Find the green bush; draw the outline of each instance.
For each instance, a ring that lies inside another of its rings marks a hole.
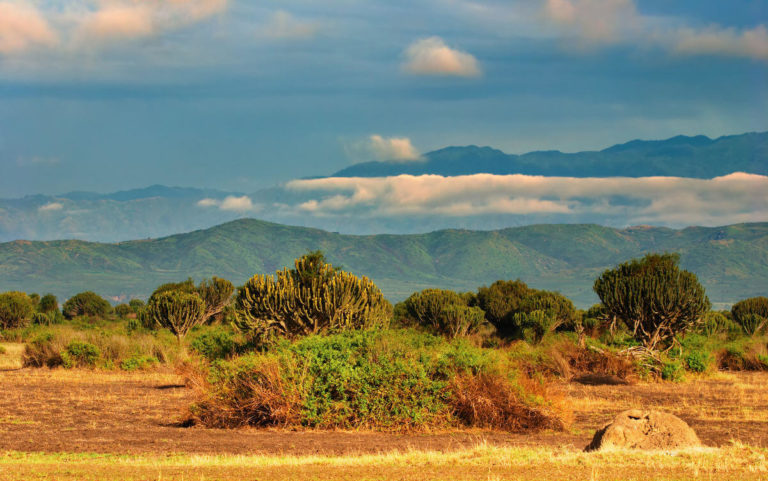
[[[4,329],[9,329],[26,326],[32,318],[35,311],[35,304],[29,296],[23,292],[13,291],[0,294],[0,327]]]
[[[252,354],[214,363],[210,370],[199,373],[208,383],[200,401],[191,408],[196,420],[208,426],[230,427],[248,425],[297,425],[321,428],[370,428],[402,430],[406,429],[463,424],[518,430],[527,428],[562,427],[562,423],[540,392],[530,392],[536,384],[528,383],[503,352],[475,347],[462,340],[448,341],[432,335],[409,330],[369,330],[345,332],[328,336],[310,336],[294,342],[281,341],[266,353]]]
[[[680,382],[684,380],[684,369],[682,364],[678,361],[671,361],[663,363],[661,370],[661,377],[663,380],[675,382]]]
[[[685,355],[683,359],[688,369],[693,372],[701,373],[707,371],[714,362],[714,358],[709,352],[703,351],[692,351]]]
[[[0,347],[0,355],[6,354],[7,351],[6,351],[5,347],[1,346]]]
[[[83,367],[93,367],[99,359],[101,355],[100,350],[94,345],[86,342],[76,341],[72,341],[67,346],[64,352],[61,353],[62,364],[64,368]]]
[[[529,287],[520,280],[510,281],[500,281],[495,282],[489,287],[482,287],[478,290],[477,301],[479,307],[485,311],[487,320],[494,325],[500,336],[517,339],[525,339],[527,328],[529,337],[540,339],[562,325],[574,325],[579,318],[578,314],[572,302],[564,296],[555,292],[534,289]]]
[[[39,311],[47,314],[55,311],[59,312],[58,298],[54,295],[49,293],[44,295],[40,300],[39,305]]]
[[[232,333],[222,329],[217,329],[201,333],[193,338],[190,343],[190,348],[194,351],[211,361],[225,358],[234,354],[238,345]]]
[[[476,333],[485,323],[485,314],[480,308],[468,305],[469,297],[449,290],[435,289],[427,289],[413,294],[403,302],[398,315],[421,326],[429,328],[435,332],[452,338]]]
[[[708,337],[712,337],[721,334],[728,333],[734,325],[733,321],[732,321],[721,312],[711,311],[704,315],[701,323],[697,330]]]
[[[115,315],[119,317],[124,319],[129,317],[130,315],[134,314],[134,309],[129,305],[124,303],[118,305],[114,307],[114,311]]]
[[[120,368],[125,371],[129,371],[142,370],[152,367],[158,363],[158,359],[152,356],[140,355],[134,355],[120,363]]]
[[[236,300],[236,319],[234,324],[243,332],[256,336],[280,335],[292,337],[330,331],[330,332],[388,326],[391,319],[392,307],[372,281],[365,277],[360,278],[352,274],[341,271],[326,262],[321,253],[314,252],[295,260],[295,269],[277,271],[275,276],[256,275],[240,288]]]
[[[64,316],[68,319],[72,319],[79,316],[84,316],[102,318],[106,316],[111,310],[111,304],[97,294],[91,291],[87,291],[75,295],[67,300],[64,304],[62,309]]]

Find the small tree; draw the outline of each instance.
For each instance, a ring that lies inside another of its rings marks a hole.
[[[748,335],[756,335],[768,326],[768,298],[762,296],[750,298],[737,302],[732,306],[731,313],[734,319]]]
[[[578,314],[572,302],[560,293],[550,291],[533,289],[518,279],[513,281],[498,280],[489,287],[480,287],[476,298],[480,308],[486,312],[486,317],[490,323],[494,325],[501,336],[520,339],[525,338],[533,342],[539,341],[547,334],[553,331],[561,325],[575,323],[578,318]]]
[[[324,331],[334,331],[383,326],[389,322],[392,312],[392,307],[372,281],[365,277],[360,278],[350,273],[343,272],[324,262],[324,258],[316,252],[295,260],[295,269],[278,271],[275,276],[256,275],[240,288],[236,300],[236,315],[235,326],[242,331],[257,335],[276,334],[290,336],[306,335]]]
[[[40,300],[39,307],[39,312],[47,314],[59,310],[59,307],[57,298],[55,295],[48,293],[43,296]]]
[[[205,304],[198,294],[170,290],[152,296],[148,304],[144,315],[148,317],[152,322],[167,328],[176,335],[179,343],[191,328],[201,323],[205,312]]]
[[[139,314],[140,311],[146,306],[145,302],[140,299],[131,299],[128,304],[130,306],[134,313]]]
[[[710,303],[702,286],[695,275],[678,267],[679,256],[675,254],[649,254],[641,259],[634,259],[604,272],[594,283],[594,289],[605,307],[607,316],[615,321],[624,322],[647,348],[652,349],[673,339],[675,335],[682,333],[693,327],[710,308]]]
[[[11,291],[0,294],[0,327],[6,329],[11,328],[22,327],[28,324],[34,314],[36,305],[25,292]]]
[[[195,290],[205,303],[206,307],[202,322],[203,323],[207,322],[212,319],[216,319],[221,316],[227,306],[230,302],[234,289],[233,285],[230,281],[213,276],[210,280],[203,280]]]
[[[475,306],[469,306],[470,302],[474,300],[473,296],[440,289],[427,289],[413,294],[403,302],[401,315],[410,320],[451,338],[472,334],[478,331],[486,322],[483,310]]]
[[[63,306],[63,313],[67,320],[79,316],[105,317],[111,310],[111,304],[97,294],[91,291],[86,291],[73,296],[66,301]]]

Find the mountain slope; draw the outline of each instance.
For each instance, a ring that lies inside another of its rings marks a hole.
[[[650,251],[681,252],[683,266],[698,274],[714,303],[728,304],[745,297],[764,294],[768,281],[768,223],[709,228],[696,227],[680,230],[646,227],[616,229],[592,225],[538,225],[494,231],[447,230],[415,235],[349,236],[308,228],[287,226],[249,219],[241,219],[209,229],[159,239],[107,244],[73,241],[36,242],[20,241],[0,244],[0,291],[16,289],[32,292],[52,292],[63,298],[89,288],[111,298],[145,297],[159,284],[192,276],[196,278],[219,275],[239,284],[255,273],[269,273],[291,264],[294,258],[310,250],[322,249],[332,262],[358,274],[371,277],[391,300],[400,300],[419,288],[438,287],[468,290],[501,279],[521,278],[535,287],[560,290],[584,307],[596,300],[590,288],[594,279],[603,269]]]
[[[666,176],[709,178],[726,175],[738,171],[764,175],[768,174],[768,132],[719,137],[714,140],[704,136],[687,137],[679,136],[660,141],[635,140],[594,152],[563,153],[558,151],[542,151],[516,155],[508,154],[489,147],[449,147],[425,154],[423,162],[370,162],[352,165],[332,175],[340,177],[379,177],[405,174],[416,175],[433,174],[450,176],[486,173],[503,175],[510,174],[580,177],[604,177],[623,176],[627,177]]]

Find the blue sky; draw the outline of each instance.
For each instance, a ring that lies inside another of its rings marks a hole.
[[[490,145],[513,154],[538,149],[582,150],[602,148],[635,138],[665,138],[680,134],[723,135],[768,129],[768,1],[676,0],[365,1],[123,0],[0,0],[0,198],[78,190],[110,191],[156,184],[210,187],[246,192],[300,177],[329,174],[353,162],[402,155],[406,157],[449,145]]]

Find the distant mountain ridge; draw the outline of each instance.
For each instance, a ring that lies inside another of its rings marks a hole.
[[[559,290],[584,308],[596,300],[591,288],[595,277],[608,267],[648,252],[680,252],[682,265],[698,275],[713,302],[721,307],[746,297],[765,294],[768,283],[768,223],[743,224],[713,228],[693,227],[680,230],[654,227],[613,228],[584,224],[535,225],[491,231],[445,230],[425,234],[352,236],[243,218],[208,229],[156,239],[106,244],[80,241],[20,242],[0,243],[0,291],[17,290],[42,293],[53,292],[62,299],[89,288],[115,300],[147,296],[158,284],[193,277],[223,276],[239,285],[255,273],[273,273],[309,250],[322,249],[331,261],[354,273],[371,277],[393,302],[402,299],[414,291],[430,287],[471,290],[499,279],[522,279],[534,287]]]
[[[447,176],[467,175],[482,173],[502,175],[517,174],[574,177],[630,177],[669,176],[699,178],[711,178],[738,172],[768,175],[768,132],[727,136],[711,139],[705,136],[678,136],[658,141],[636,140],[610,147],[600,151],[565,153],[558,151],[535,151],[520,155],[508,154],[494,148],[473,146],[445,148],[424,154],[424,160],[411,162],[369,162],[352,165],[333,174],[334,177],[384,177],[404,174],[417,175],[433,174]]]
[[[58,195],[32,195],[16,199],[0,199],[0,242],[22,239],[40,240],[73,239],[107,242],[141,238],[156,238],[213,226],[239,218],[256,216],[274,222],[315,227],[354,234],[389,233],[415,233],[448,228],[489,229],[537,223],[592,223],[622,227],[630,223],[623,213],[613,214],[585,209],[579,213],[494,213],[460,216],[425,213],[419,216],[397,215],[386,217],[362,216],[354,218],[317,215],[305,207],[326,194],[301,192],[286,186],[276,186],[247,194],[248,199],[242,199],[244,194],[219,190],[152,185],[148,187],[111,193],[72,192]],[[749,133],[712,139],[702,136],[689,137],[679,136],[660,141],[635,140],[596,152],[564,153],[556,151],[540,151],[516,156],[488,147],[448,147],[425,154],[425,161],[407,163],[375,162],[353,165],[333,175],[369,177],[380,176],[436,174],[445,176],[468,175],[479,173],[587,177],[659,175],[706,178],[726,175],[737,171],[768,175],[768,133]],[[666,224],[675,227],[698,222],[684,219]],[[738,221],[763,221],[764,217],[742,218]],[[227,197],[241,198],[225,206]],[[755,203],[754,210],[766,210]]]

